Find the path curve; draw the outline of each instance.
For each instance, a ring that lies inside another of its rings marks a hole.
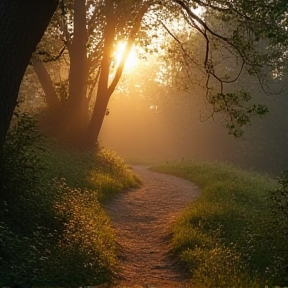
[[[180,212],[194,199],[199,195],[199,190],[196,185],[186,180],[169,175],[153,172],[142,166],[133,166],[134,172],[140,176],[143,182],[143,186],[118,195],[111,201],[107,204],[107,211],[111,218],[113,226],[116,232],[117,252],[119,270],[117,277],[123,287],[183,287],[188,278],[186,274],[180,269],[174,258],[174,261],[169,253],[169,228],[171,224]]]

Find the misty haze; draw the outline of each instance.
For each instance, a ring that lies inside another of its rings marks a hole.
[[[288,1],[174,0],[40,0],[21,1],[0,0],[0,271],[0,288],[70,287],[127,288],[279,288],[288,286],[288,133],[286,129],[288,125],[288,68]]]

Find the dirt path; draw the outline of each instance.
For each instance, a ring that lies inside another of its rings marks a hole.
[[[132,168],[141,178],[143,182],[143,186],[137,189],[128,191],[120,195],[108,204],[108,212],[112,220],[116,233],[118,248],[118,257],[120,270],[118,274],[118,279],[121,283],[122,287],[170,287],[183,287],[188,276],[180,270],[177,263],[169,254],[169,226],[181,210],[199,194],[198,188],[192,183],[176,177],[153,172],[148,170],[144,167],[136,166]]]

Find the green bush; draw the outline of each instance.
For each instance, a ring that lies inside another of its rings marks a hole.
[[[138,184],[137,180],[130,169],[112,153],[102,149],[95,151],[82,151],[75,149],[62,148],[45,140],[39,135],[36,123],[29,115],[25,114],[15,118],[14,123],[10,130],[4,147],[0,154],[0,252],[0,287],[18,284],[45,286],[69,286],[74,287],[96,285],[110,281],[115,260],[114,249],[114,238],[109,219],[99,201],[107,199],[109,195]]]
[[[273,252],[273,264],[267,268],[267,273],[278,280],[281,285],[287,285],[288,281],[288,245],[287,247],[288,239],[288,171],[285,171],[279,180],[279,188],[274,190],[270,191],[268,196],[269,216],[270,216],[267,220],[266,226],[268,226],[268,232],[267,230],[266,240],[269,241],[270,248]]]
[[[273,257],[278,254],[273,251],[273,246],[284,247],[284,240],[280,246],[271,238],[272,232],[271,227],[277,227],[270,224],[271,215],[269,211],[269,206],[267,201],[268,191],[277,188],[277,183],[268,177],[252,172],[244,171],[222,163],[198,163],[191,161],[170,163],[156,167],[152,170],[161,171],[179,176],[194,182],[200,187],[201,193],[196,200],[183,211],[172,228],[173,237],[172,244],[174,250],[190,271],[192,279],[204,287],[230,287],[263,287],[267,284],[279,284],[284,283],[267,271],[275,268]]]
[[[210,249],[198,247],[194,249],[186,249],[181,255],[181,259],[186,262],[193,277],[194,281],[204,287],[209,288],[237,287],[257,287],[255,286],[250,286],[251,282],[248,277],[244,277],[246,268],[241,258],[241,255],[232,248],[234,247],[226,247],[216,243]]]
[[[115,154],[115,152],[100,148],[96,156],[96,160],[98,164],[97,168],[91,169],[89,176],[89,182],[93,188],[99,190],[99,199],[101,202],[105,202],[115,194],[120,192],[127,188],[138,187],[141,183],[141,181],[132,171],[125,163],[123,159]]]
[[[32,281],[42,273],[43,267],[42,263],[49,246],[53,246],[56,242],[55,236],[64,224],[54,217],[53,204],[54,195],[46,188],[47,182],[45,178],[45,169],[40,159],[40,155],[43,151],[38,147],[41,143],[42,139],[37,129],[35,121],[27,114],[22,115],[15,117],[14,122],[9,131],[3,150],[1,151],[0,182],[1,191],[0,194],[0,240],[0,284],[1,286],[13,283],[20,283]]]
[[[28,114],[24,114],[16,119],[14,124],[9,131],[3,150],[1,153],[0,180],[1,194],[0,192],[1,204],[0,210],[1,219],[8,223],[11,221],[11,225],[13,225],[13,231],[29,235],[34,231],[36,226],[43,226],[52,219],[49,218],[52,207],[46,204],[53,199],[53,195],[45,188],[46,183],[45,178],[45,168],[40,159],[40,154],[44,152],[40,148],[42,139],[37,129],[35,121]]]
[[[53,248],[52,252],[46,259],[46,268],[42,277],[45,281],[45,284],[61,286],[82,286],[97,285],[109,281],[114,263],[114,236],[110,224],[109,219],[105,212],[97,200],[97,191],[83,190],[69,187],[62,181],[56,183],[55,187],[58,191],[59,199],[54,202],[55,214],[56,218],[60,219],[64,226],[57,243]],[[43,284],[43,281],[35,284]]]
[[[83,188],[98,191],[98,201],[105,202],[113,195],[120,192],[124,189],[139,186],[141,182],[128,166],[125,164],[123,159],[115,154],[114,152],[100,147],[95,150],[81,150],[72,147],[68,148],[64,148],[50,142],[45,144],[46,155],[48,154],[49,162],[46,156],[42,161],[48,169],[49,177],[59,179],[64,178],[69,187]]]

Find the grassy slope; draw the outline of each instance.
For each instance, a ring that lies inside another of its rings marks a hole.
[[[115,257],[114,251],[115,247],[113,231],[110,224],[110,220],[102,204],[114,194],[122,191],[127,188],[137,186],[140,182],[122,160],[113,153],[103,149],[95,151],[81,151],[74,149],[64,149],[50,143],[37,144],[38,135],[35,135],[35,144],[33,139],[35,130],[32,122],[28,119],[28,124],[22,125],[22,134],[17,131],[8,139],[4,154],[4,166],[0,169],[6,179],[1,189],[0,200],[1,207],[0,218],[0,286],[25,283],[43,286],[78,286],[96,285],[107,281],[111,278],[114,267]],[[44,150],[35,148],[39,145],[46,148]]]
[[[273,266],[273,256],[269,251],[272,244],[266,236],[266,231],[270,228],[266,225],[269,217],[266,198],[269,190],[273,190],[276,186],[276,182],[267,176],[237,169],[231,166],[219,163],[197,163],[192,162],[174,162],[163,165],[155,166],[152,170],[175,175],[192,181],[200,187],[202,192],[198,199],[184,211],[173,228],[173,246],[175,251],[191,272],[192,279],[204,287],[263,287],[265,281],[273,278],[273,275],[266,275],[267,269]]]
[[[95,151],[82,151],[78,149],[69,148],[62,148],[49,144],[44,155],[44,161],[50,175],[49,178],[55,178],[59,179],[64,178],[66,183],[70,186],[84,189],[96,190],[98,193],[98,199],[101,202],[106,202],[114,194],[122,191],[127,188],[138,186],[142,182],[125,163],[123,159],[114,152],[101,148]]]

